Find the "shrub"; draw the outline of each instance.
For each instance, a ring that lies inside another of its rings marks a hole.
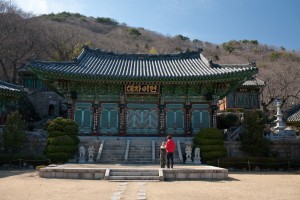
[[[200,152],[202,160],[205,162],[228,156],[227,155],[227,152],[225,146],[224,147],[223,136],[222,134],[218,129],[214,128],[205,128],[207,129],[203,129],[195,136],[194,141],[194,146],[196,147],[200,147],[201,152]]]
[[[54,138],[59,136],[63,136],[66,135],[66,132],[61,131],[51,130],[52,131],[48,132],[48,138]]]
[[[108,25],[118,25],[119,23],[115,20],[111,18],[107,17],[99,17],[95,19],[96,22]]]
[[[8,115],[6,123],[4,128],[4,132],[2,136],[3,143],[5,151],[14,154],[19,152],[26,143],[27,141],[27,135],[25,131],[25,125],[22,119],[22,116],[16,111]]]
[[[78,127],[76,123],[72,120],[59,117],[52,121],[47,130],[48,130],[47,146],[46,147],[45,153],[52,161],[53,162],[64,162],[68,160],[76,150],[79,142],[79,138],[77,136],[78,131]]]
[[[272,52],[270,56],[271,61],[274,61],[279,59],[282,55],[282,53],[280,52]]]
[[[181,35],[176,35],[175,38],[181,40],[185,41],[189,41],[190,39],[188,37]]]
[[[158,54],[157,50],[153,47],[151,47],[150,51],[149,49],[149,54],[153,54],[152,55],[154,54]]]
[[[222,45],[225,51],[230,52],[228,53],[232,53],[239,45],[240,47],[240,43],[238,41],[232,40],[226,43],[223,43]]]
[[[136,36],[140,36],[141,34],[138,29],[133,28],[130,28],[126,29],[126,30],[129,35]]]
[[[253,44],[258,45],[259,44],[258,40],[250,40],[249,42]]]
[[[238,121],[239,117],[238,118],[237,114],[233,113],[221,113],[223,114],[218,114],[217,117],[217,125],[219,129],[227,129],[235,125]]]
[[[255,156],[261,157],[268,156],[269,149],[270,145],[270,143],[264,136],[264,129],[266,121],[266,119],[263,112],[259,110],[250,110],[244,112],[244,131],[241,137],[241,150],[251,156]]]

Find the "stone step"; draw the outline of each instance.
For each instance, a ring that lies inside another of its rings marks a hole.
[[[146,180],[152,180],[152,181],[154,180],[159,181],[159,176],[109,176],[108,180],[139,180],[137,181]]]
[[[110,170],[108,178],[108,180],[139,180],[137,181],[144,180],[154,180],[159,181],[159,174],[158,170],[154,169],[133,169],[130,168],[126,169],[114,169]]]
[[[110,176],[158,176],[158,171],[111,171],[110,174]]]
[[[132,161],[128,160],[129,163],[136,164],[149,164],[153,163],[151,164],[155,163],[150,160],[139,160],[141,161],[135,160],[130,160]]]

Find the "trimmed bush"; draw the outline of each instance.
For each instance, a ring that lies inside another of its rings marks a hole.
[[[47,143],[51,145],[72,145],[74,144],[74,140],[73,137],[66,135],[62,136],[60,136],[53,138],[49,138],[47,139]]]
[[[204,162],[211,161],[216,159],[225,157],[227,156],[227,152],[225,146],[224,147],[223,136],[222,134],[218,129],[214,128],[205,128],[207,129],[202,129],[196,136],[194,139],[194,146],[196,147],[200,147],[200,149],[201,157]]]
[[[59,117],[52,121],[47,130],[48,130],[47,146],[46,147],[45,153],[52,161],[53,162],[64,162],[68,160],[75,152],[77,148],[77,146],[80,140],[77,136],[78,131],[78,127],[76,123],[72,120]]]
[[[67,125],[63,128],[64,132],[68,133],[68,131],[71,135],[73,133],[75,136],[77,134],[78,126],[76,126],[73,124],[69,124]]]
[[[198,141],[199,145],[223,145],[224,144],[223,140],[208,139],[202,139]]]
[[[66,132],[61,131],[57,131],[53,130],[54,131],[48,132],[48,138],[54,138],[59,136],[63,136],[66,135]]]
[[[217,125],[219,129],[227,129],[233,126],[237,123],[239,118],[237,114],[233,113],[221,113],[223,114],[218,114],[217,117]]]

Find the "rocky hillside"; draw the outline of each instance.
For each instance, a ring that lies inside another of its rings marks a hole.
[[[201,41],[201,38],[191,41],[188,36],[178,35],[174,37],[169,37],[153,31],[142,28],[130,27],[125,24],[121,24],[114,19],[101,17],[96,18],[84,16],[78,13],[70,13],[66,12],[37,16],[31,16],[15,7],[13,7],[5,1],[0,0],[0,47],[0,72],[1,80],[5,80],[11,82],[17,82],[18,78],[17,73],[17,68],[32,59],[64,61],[71,60],[79,54],[83,44],[87,44],[92,48],[99,48],[106,51],[112,51],[122,53],[144,53],[148,54],[167,53],[174,53],[184,51],[191,51],[199,48],[203,48],[203,54],[217,63],[247,63],[250,61],[255,61],[259,69],[258,77],[266,81],[266,85],[263,95],[263,100],[262,105],[268,106],[272,104],[273,100],[278,97],[282,99],[286,105],[292,105],[300,101],[300,52],[286,50],[284,47],[274,47],[263,44],[254,39],[247,39],[239,41],[229,41],[222,44],[214,44],[205,41]]]

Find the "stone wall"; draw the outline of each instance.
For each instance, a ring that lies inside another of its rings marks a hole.
[[[273,145],[271,147],[271,151],[277,152],[278,153],[278,157],[282,158],[295,159],[300,159],[300,140],[298,139],[299,140],[287,141],[273,141]]]
[[[294,140],[292,141],[273,141],[270,150],[274,152],[277,152],[279,158],[294,159],[300,159],[300,140]],[[226,141],[224,143],[228,153],[229,158],[230,157],[243,157],[247,155],[244,153],[239,149],[241,145],[241,143],[236,141]]]
[[[36,113],[42,118],[48,117],[49,115],[49,111],[50,105],[53,109],[53,111],[52,115],[56,117],[59,116],[59,109],[60,105],[63,100],[63,98],[58,95],[54,92],[50,91],[36,91],[28,95],[28,98],[32,104]]]

